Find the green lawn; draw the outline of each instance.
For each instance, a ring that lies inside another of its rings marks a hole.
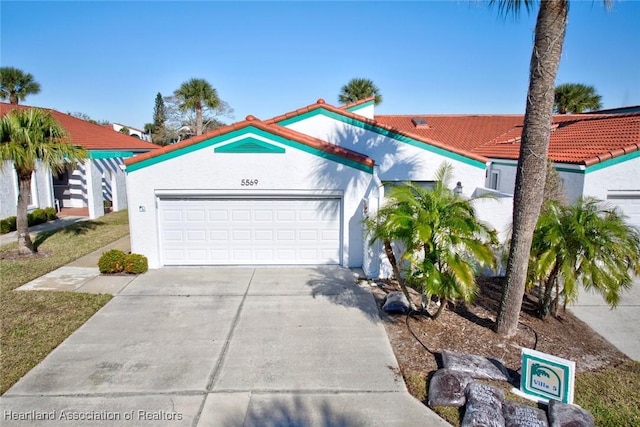
[[[66,292],[32,291],[13,293],[13,289],[100,248],[128,234],[129,230],[127,212],[121,211],[109,214],[96,220],[82,222],[57,230],[32,237],[40,252],[47,254],[46,257],[18,261],[0,260],[0,370],[0,395],[31,369],[98,310],[111,299],[111,295],[97,295]],[[0,255],[16,248],[16,243],[0,246]]]

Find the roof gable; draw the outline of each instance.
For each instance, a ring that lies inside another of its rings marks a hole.
[[[248,116],[246,120],[228,126],[222,127],[203,135],[191,138],[169,146],[125,160],[128,173],[140,169],[189,153],[211,146],[218,145],[222,151],[217,151],[224,153],[227,146],[231,145],[226,152],[250,152],[245,150],[266,150],[270,153],[278,152],[284,148],[255,138],[256,136],[324,158],[340,163],[365,172],[372,173],[374,164],[373,160],[364,155],[274,124],[268,125],[252,116]],[[248,136],[229,144],[223,144],[230,139],[244,136]]]
[[[72,144],[83,147],[87,150],[132,151],[130,152],[144,152],[158,149],[160,146],[114,131],[112,127],[107,128],[103,126],[89,122],[55,110],[46,108],[42,108],[50,113],[68,133]],[[6,114],[15,109],[23,110],[30,108],[41,108],[14,104],[0,103],[0,116]]]
[[[318,115],[323,115],[342,122],[406,143],[467,164],[481,168],[485,167],[486,158],[480,155],[435,141],[429,140],[418,135],[403,131],[376,121],[344,110],[325,103],[324,99],[319,99],[316,103],[265,121],[266,123],[284,126]]]
[[[236,154],[241,153],[253,153],[266,154],[285,153],[285,149],[252,137],[248,137],[241,140],[222,145],[215,148],[213,152],[222,153],[232,153]]]

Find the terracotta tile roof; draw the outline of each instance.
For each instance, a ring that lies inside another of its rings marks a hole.
[[[469,151],[485,158],[518,159],[523,119],[521,115],[384,115],[375,117],[376,121],[381,122],[402,130],[408,134],[416,134],[425,139],[433,139],[444,145]],[[591,114],[561,115],[554,116],[548,157],[557,162],[589,165],[639,149],[640,145],[640,113],[612,114]],[[429,127],[418,127],[412,122],[412,118],[424,118]]]
[[[251,126],[272,134],[280,136],[326,152],[332,154],[345,158],[370,167],[374,167],[374,161],[370,158],[362,154],[327,142],[275,124],[275,123],[268,124],[250,115],[243,121],[239,122],[213,130],[205,134],[187,139],[176,144],[171,145],[131,158],[125,160],[126,165],[133,164],[148,159],[160,156],[166,153],[173,152],[209,139]]]
[[[343,116],[347,118],[353,119],[389,132],[402,136],[408,137],[426,144],[446,150],[484,163],[487,159],[464,148],[448,144],[443,143],[416,133],[407,131],[406,129],[400,128],[378,120],[373,120],[328,104],[323,99],[319,99],[316,103],[264,121],[264,123],[273,124],[319,109],[324,109]],[[411,116],[408,116],[410,121]]]
[[[582,164],[587,166],[632,152],[640,150],[640,113],[630,113],[626,114],[577,115],[569,116],[554,116],[554,120],[549,147],[549,157],[554,161],[566,163]],[[473,151],[488,157],[511,159],[517,159],[519,154],[522,126],[518,126],[478,147]]]
[[[119,133],[114,131],[112,127],[108,128],[100,125],[91,123],[61,112],[52,109],[42,108],[52,114],[52,115],[68,133],[72,143],[89,150],[142,151],[157,150],[159,146],[136,138]],[[4,103],[0,103],[0,116],[1,116],[16,108],[21,109],[32,108],[25,105],[15,105]]]
[[[436,141],[442,144],[462,150],[472,151],[480,145],[508,131],[514,127],[522,123],[522,115],[376,115],[374,119],[378,122],[417,136],[426,141]],[[426,120],[428,127],[418,127],[413,123],[413,118]]]

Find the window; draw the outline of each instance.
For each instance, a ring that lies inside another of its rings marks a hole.
[[[489,188],[496,190],[498,190],[500,173],[498,170],[492,170],[490,173],[490,179]]]

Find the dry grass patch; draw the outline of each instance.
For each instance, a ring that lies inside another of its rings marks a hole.
[[[80,222],[61,229],[39,234],[33,239],[40,255],[33,257],[23,258],[15,256],[16,244],[14,243],[0,247],[0,327],[0,351],[2,355],[0,367],[0,394],[4,392],[111,299],[111,295],[96,295],[65,292],[32,291],[22,292],[13,292],[16,288],[127,235],[129,231],[126,210],[104,216],[97,220]]]

